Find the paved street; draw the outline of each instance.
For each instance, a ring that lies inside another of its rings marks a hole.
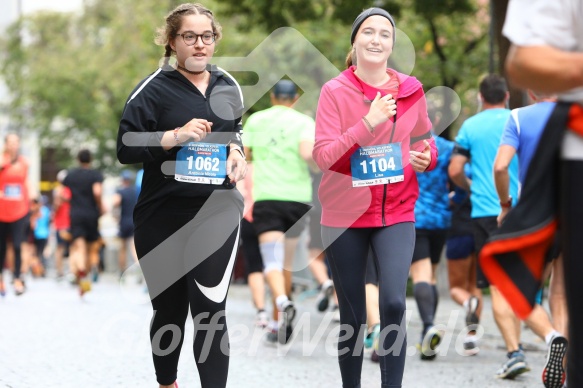
[[[0,302],[0,387],[26,388],[77,387],[157,387],[149,351],[148,330],[151,311],[142,288],[132,277],[122,289],[112,276],[104,275],[89,294],[81,301],[75,289],[64,281],[59,283],[52,279],[28,280],[28,293],[18,298],[10,291]],[[300,314],[295,323],[303,327],[288,347],[268,345],[261,340],[262,332],[253,328],[254,314],[247,286],[233,285],[230,290],[227,310],[232,352],[228,386],[233,388],[262,387],[341,387],[340,375],[335,355],[337,324],[331,322],[331,313],[321,314],[316,311],[314,292],[295,295]],[[493,375],[505,358],[505,351],[501,348],[503,343],[493,321],[490,303],[487,299],[482,322],[485,330],[479,355],[466,358],[456,351],[456,342],[464,321],[464,312],[447,297],[442,295],[438,309],[437,323],[442,323],[449,327],[441,353],[433,362],[421,361],[413,345],[418,338],[421,325],[414,301],[407,300],[410,315],[408,354],[403,387],[495,387],[500,388],[543,387],[540,378],[546,354],[544,343],[525,329],[522,339],[527,349],[527,360],[533,370],[514,381],[496,380]],[[190,345],[192,338],[192,323],[190,323],[179,366],[178,379],[181,388],[200,387]],[[370,362],[370,352],[366,350],[363,368],[362,388],[380,387],[379,365]]]

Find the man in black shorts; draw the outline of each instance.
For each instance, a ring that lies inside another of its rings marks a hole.
[[[82,295],[91,289],[91,284],[87,277],[89,269],[96,271],[99,260],[100,234],[98,228],[98,221],[103,211],[101,199],[103,176],[99,171],[91,168],[92,157],[89,150],[83,149],[78,154],[79,167],[71,170],[65,178],[63,184],[71,189],[71,206],[70,211],[72,243],[70,249],[71,268],[73,269],[80,286],[80,294]]]
[[[249,116],[244,128],[245,144],[245,152],[249,161],[253,163],[253,197],[255,201],[253,213],[254,224],[259,240],[265,276],[281,318],[271,324],[271,330],[267,338],[269,342],[287,343],[292,333],[292,321],[296,313],[295,306],[290,299],[292,290],[292,279],[291,266],[299,236],[305,227],[307,219],[306,214],[311,209],[312,189],[309,171],[315,164],[312,159],[312,152],[314,141],[315,122],[312,118],[296,111],[292,107],[298,97],[295,84],[288,80],[281,80],[275,86],[271,96],[272,107]]]

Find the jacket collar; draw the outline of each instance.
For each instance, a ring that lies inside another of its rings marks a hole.
[[[382,90],[365,83],[357,77],[354,73],[356,66],[352,66],[342,72],[338,79],[345,84],[346,84],[355,88],[364,95],[365,100],[372,101],[376,97],[377,92],[381,92],[381,96],[386,95]],[[399,82],[399,87],[397,99],[403,98],[409,96],[422,87],[421,83],[414,77],[403,74],[391,69],[392,74],[396,74]],[[386,72],[390,72],[388,68]]]
[[[168,77],[176,79],[187,83],[190,85],[192,85],[190,81],[181,73],[173,67],[169,65],[164,65],[162,68],[162,72]],[[217,65],[207,64],[207,69],[210,73],[209,87],[215,83],[219,78],[223,78],[224,75],[222,71],[218,69]]]

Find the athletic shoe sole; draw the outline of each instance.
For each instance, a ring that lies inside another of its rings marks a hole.
[[[283,344],[287,344],[292,334],[293,330],[292,324],[294,317],[295,319],[296,311],[295,306],[290,302],[285,308],[283,312],[282,311],[283,317],[283,324],[279,331],[278,336],[279,343]]]
[[[264,338],[265,338],[265,343],[275,346],[278,343],[279,331],[275,331],[271,330],[272,331],[267,332]]]
[[[563,360],[566,353],[567,352],[568,342],[566,338],[562,336],[557,336],[552,339],[547,355],[547,360],[542,375],[542,379],[543,383],[546,388],[562,388],[565,382],[566,376],[563,366]]]
[[[421,348],[421,355],[420,353],[421,360],[432,360],[436,358],[437,354],[437,349],[442,339],[442,334],[438,330],[431,328],[425,335]]]
[[[519,375],[524,373],[530,371],[530,369],[524,361],[519,361],[521,362],[517,362],[505,371],[497,374],[496,377],[502,379],[513,379]]]
[[[473,296],[469,298],[469,308],[466,317],[466,326],[476,325],[479,324],[479,319],[476,313],[478,309],[479,305],[479,300],[477,297]]]
[[[467,356],[473,356],[478,354],[479,352],[479,347],[478,347],[476,342],[474,341],[470,341],[468,342],[464,342],[463,346],[464,348],[464,354]]]

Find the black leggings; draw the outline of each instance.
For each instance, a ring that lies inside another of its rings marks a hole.
[[[150,331],[153,358],[158,384],[171,385],[176,379],[179,356],[184,338],[185,322],[190,308],[195,327],[193,351],[201,382],[203,388],[220,388],[226,386],[229,361],[229,341],[224,311],[228,287],[232,274],[239,237],[239,224],[243,208],[242,196],[236,190],[228,191],[216,191],[203,205],[199,202],[197,209],[192,206],[197,201],[190,198],[171,198],[135,230],[135,244],[141,267],[147,283],[154,311]]]
[[[406,324],[405,320],[406,300],[406,289],[415,241],[415,229],[413,223],[408,222],[380,228],[338,228],[322,227],[322,236],[339,300],[341,327],[346,329],[341,330],[338,347],[340,368],[344,388],[359,388],[360,384],[363,356],[363,340],[366,329],[366,312],[365,279],[368,251],[371,247],[378,271],[380,315],[381,321],[381,341],[379,348],[382,388],[401,387],[406,355]]]
[[[241,232],[242,246],[246,267],[247,275],[254,273],[263,273],[263,261],[260,250],[258,236],[252,223],[243,218],[241,225]]]
[[[0,222],[0,276],[4,267],[5,263],[7,248],[7,239],[10,234],[12,237],[12,242],[14,253],[14,270],[13,275],[14,279],[20,279],[22,262],[21,255],[21,244],[25,241],[28,223],[29,221],[29,214],[20,219],[9,223]]]

